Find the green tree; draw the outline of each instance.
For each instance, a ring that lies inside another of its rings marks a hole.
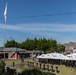
[[[22,74],[20,75],[48,75],[48,72],[44,73],[38,69],[26,69],[20,73]],[[56,75],[53,73],[49,73],[49,75]]]
[[[16,75],[16,70],[14,69],[10,69],[9,66],[6,70],[8,71],[5,71],[5,64],[4,60],[1,60],[0,65],[0,75]]]
[[[50,41],[49,38],[47,43],[48,47],[46,52],[55,52],[57,49],[57,41],[52,39]]]
[[[7,43],[4,45],[7,47],[18,47],[18,42],[17,42],[14,40],[8,41],[7,39]]]
[[[65,48],[66,47],[60,44],[58,44],[57,47],[57,52],[64,52]]]
[[[27,38],[26,40],[21,43],[19,43],[14,40],[7,41],[6,45],[4,46],[9,47],[17,47],[27,50],[40,50],[45,52],[43,53],[54,52],[62,52],[66,49],[63,48],[66,48],[62,45],[57,44],[57,41],[56,40],[43,38],[37,39],[38,38],[31,39]]]

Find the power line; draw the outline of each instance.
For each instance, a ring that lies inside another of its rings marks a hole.
[[[8,19],[18,19],[25,18],[29,18],[40,17],[44,17],[57,16],[67,15],[71,15],[74,14],[72,15],[76,14],[76,12],[72,12],[74,13],[64,13],[52,14],[41,15],[37,15],[27,16],[22,16],[12,17],[8,17]],[[0,18],[1,19],[3,20],[5,18]]]

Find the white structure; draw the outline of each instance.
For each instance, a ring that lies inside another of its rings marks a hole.
[[[65,55],[58,53],[51,53],[49,54],[43,54],[37,57],[38,58],[40,63],[47,63],[60,65],[61,64],[67,66],[76,67],[76,53],[72,53],[72,54]]]
[[[39,59],[54,59],[67,60],[75,60],[76,62],[76,53],[72,53],[72,54],[65,55],[58,53],[51,53],[49,54],[43,54],[37,57]]]
[[[48,59],[57,59],[68,60],[69,58],[69,57],[59,53],[51,53],[49,54],[43,54],[37,57],[38,58],[42,58],[45,59],[43,58]]]
[[[68,54],[67,57],[69,57],[69,60],[75,60],[76,62],[76,53],[70,53],[72,54]]]

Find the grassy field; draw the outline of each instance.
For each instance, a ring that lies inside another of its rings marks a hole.
[[[59,66],[59,71],[61,72],[57,73],[55,72],[56,75],[76,75],[76,69],[75,68],[67,67],[63,65],[59,65],[58,68]],[[54,70],[56,66],[57,65],[54,65]]]
[[[57,65],[53,65],[55,72],[52,73],[55,73],[57,75],[76,75],[76,68],[67,67],[63,65]],[[25,59],[25,61],[24,64],[26,65],[20,66],[21,62],[21,60],[7,60],[5,61],[7,66],[12,66],[14,61],[15,65],[17,65],[19,66],[15,67],[17,69],[21,71],[26,68],[31,68],[29,67],[25,64],[26,61],[28,61],[33,62],[33,60],[29,59]],[[56,66],[58,66],[58,68],[60,72],[58,73],[56,73]],[[37,62],[39,61],[35,60],[34,62]],[[20,65],[18,65],[18,64],[19,64]],[[49,63],[49,65],[50,65],[50,64]],[[50,72],[51,72],[51,71],[50,70]]]
[[[7,66],[13,66],[13,61],[15,64],[16,65],[21,63],[21,60],[6,60],[5,62]]]

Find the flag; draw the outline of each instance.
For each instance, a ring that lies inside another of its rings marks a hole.
[[[4,18],[6,22],[7,14],[7,2],[5,7],[4,14]]]

